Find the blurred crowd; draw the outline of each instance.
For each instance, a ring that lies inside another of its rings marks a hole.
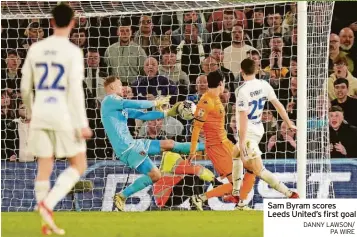
[[[226,125],[230,140],[236,142],[235,99],[235,90],[243,80],[240,74],[240,63],[244,58],[251,57],[256,63],[256,77],[270,83],[294,122],[298,119],[297,104],[297,76],[298,72],[297,43],[297,3],[289,3],[230,9],[157,13],[153,14],[137,14],[122,16],[76,18],[76,26],[70,34],[70,40],[83,50],[85,58],[85,79],[83,83],[86,98],[87,114],[95,136],[88,142],[88,159],[113,159],[113,152],[104,131],[100,116],[101,101],[105,95],[103,84],[105,78],[110,75],[118,76],[124,85],[124,98],[140,100],[152,100],[159,96],[171,95],[171,104],[184,100],[198,101],[201,96],[208,88],[206,74],[221,68],[226,78],[226,89],[220,98],[227,112]],[[330,38],[329,53],[329,78],[325,80],[328,85],[328,102],[321,96],[321,103],[317,107],[319,121],[329,121],[330,131],[330,153],[332,158],[357,157],[357,95],[357,44],[355,40],[357,32],[357,16],[345,9],[357,9],[354,2],[336,2]],[[30,117],[21,101],[20,86],[22,65],[28,49],[34,43],[47,37],[52,34],[49,19],[7,20],[2,19],[1,24],[1,52],[2,56],[1,83],[1,158],[13,161],[32,161],[36,158],[27,153],[27,141]],[[294,158],[296,154],[296,134],[288,130],[271,105],[267,104],[263,112],[262,117],[266,132],[259,147],[264,153],[264,158]],[[179,141],[190,141],[191,128],[190,123],[179,118],[167,118],[145,122],[129,119],[128,125],[134,138],[163,139],[169,138]],[[322,112],[327,102],[329,103],[329,114]]]

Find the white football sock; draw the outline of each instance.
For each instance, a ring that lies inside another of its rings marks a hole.
[[[233,165],[232,176],[233,186],[232,195],[235,196],[239,196],[239,194],[243,179],[243,163],[241,159],[233,159]]]
[[[80,178],[80,175],[76,168],[69,167],[63,171],[59,176],[54,186],[44,201],[45,205],[51,210],[53,210],[57,203],[63,199],[71,190]]]
[[[276,176],[268,170],[264,168],[261,172],[260,174],[260,178],[264,180],[267,183],[273,188],[283,194],[287,197],[289,198],[292,194],[292,193],[289,189],[285,184],[278,180]]]
[[[35,181],[34,185],[35,195],[37,203],[38,203],[45,199],[45,198],[48,194],[50,190],[50,181],[48,180],[41,180],[39,181]]]
[[[204,202],[208,200],[207,196],[205,194],[201,194],[200,196],[199,194],[199,198]]]

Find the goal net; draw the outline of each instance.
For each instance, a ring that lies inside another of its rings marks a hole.
[[[240,73],[240,61],[250,56],[256,63],[257,77],[270,83],[292,119],[296,121],[302,113],[308,117],[307,142],[306,189],[308,198],[344,197],[343,186],[338,192],[332,188],[332,181],[344,182],[345,177],[339,173],[333,174],[328,150],[327,91],[324,83],[328,77],[328,43],[333,7],[333,2],[309,2],[307,25],[307,107],[297,112],[297,77],[300,69],[299,62],[297,34],[297,4],[288,2],[237,2],[233,1],[203,2],[111,2],[93,1],[88,2],[69,2],[76,12],[76,25],[70,35],[70,40],[84,50],[85,59],[85,77],[84,84],[88,117],[95,136],[89,141],[87,154],[89,167],[76,189],[57,206],[57,210],[92,210],[113,211],[113,195],[132,182],[139,175],[116,160],[100,120],[100,104],[104,96],[103,79],[110,75],[119,76],[124,84],[124,97],[131,99],[151,99],[158,96],[171,95],[171,104],[178,100],[190,100],[196,102],[207,89],[207,82],[204,75],[220,68],[225,73],[227,89],[220,97],[227,113],[226,124],[229,139],[235,142],[236,136],[234,91],[242,81]],[[2,152],[1,173],[2,211],[32,211],[35,205],[33,183],[37,171],[36,158],[27,153],[28,128],[29,121],[22,103],[19,89],[22,65],[28,49],[32,44],[51,35],[50,13],[56,2],[29,2],[2,2],[2,36],[1,40],[2,66],[2,105],[1,132]],[[266,131],[260,145],[265,165],[291,188],[296,188],[297,176],[296,145],[296,134],[289,132],[273,107],[268,103],[262,112],[262,120]],[[171,139],[182,142],[191,140],[191,123],[177,118],[146,122],[129,120],[128,125],[134,138],[153,139]],[[174,185],[171,174],[163,173],[167,182],[154,193],[151,187],[135,194],[127,203],[127,210],[134,211],[155,210],[162,207],[158,200]],[[255,209],[260,209],[264,198],[283,197],[261,180],[257,180],[246,201]],[[206,208],[216,210],[232,210],[235,204],[224,202],[220,197],[208,200]],[[55,165],[55,171],[51,177],[52,183],[68,165],[65,159],[57,159]],[[195,162],[213,171],[212,165],[203,152]],[[196,184],[204,191],[212,188],[212,184],[203,182]],[[158,166],[163,164],[161,155],[152,157]],[[178,208],[189,208],[187,197],[183,196],[184,203]],[[199,141],[205,141],[202,135]]]

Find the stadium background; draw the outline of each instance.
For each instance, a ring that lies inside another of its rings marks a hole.
[[[224,10],[187,12],[180,14],[175,12],[149,15],[134,14],[123,17],[119,16],[80,18],[70,37],[71,41],[82,48],[85,56],[86,74],[84,83],[88,116],[95,135],[88,143],[89,170],[84,178],[93,182],[95,190],[69,196],[56,207],[62,210],[112,210],[111,194],[120,189],[136,175],[113,159],[113,152],[104,132],[100,119],[100,104],[103,94],[101,83],[105,76],[119,74],[122,80],[129,84],[125,94],[127,98],[142,99],[148,94],[159,95],[162,90],[173,96],[172,103],[176,100],[190,99],[196,102],[207,86],[203,81],[195,79],[216,67],[226,66],[227,90],[221,97],[228,113],[226,126],[231,140],[235,142],[234,133],[235,129],[231,120],[234,110],[234,90],[241,81],[240,75],[229,62],[234,62],[238,64],[247,51],[255,48],[261,58],[260,78],[267,80],[273,85],[279,98],[285,106],[290,109],[290,114],[295,121],[299,115],[296,109],[296,16],[293,12],[294,4],[267,5],[262,6]],[[19,89],[21,74],[20,70],[28,48],[33,42],[47,37],[52,33],[48,19],[2,20],[1,52],[2,56],[1,89],[2,114],[1,121],[1,171],[2,211],[31,211],[35,204],[33,192],[33,182],[36,172],[36,164],[33,157],[26,153],[26,138],[28,121],[26,121]],[[264,136],[261,145],[267,167],[278,175],[292,187],[296,186],[296,167],[294,142],[281,135],[287,131],[281,130],[281,120],[268,104],[263,117],[267,132]],[[183,141],[190,141],[190,124],[179,119],[144,123],[129,121],[133,136],[140,138],[162,139],[167,138]],[[334,190],[336,198],[357,198],[357,156],[340,156],[333,157],[330,181],[334,183]],[[132,30],[132,44],[137,50],[129,56],[129,64],[124,66],[116,65],[121,63],[111,61],[107,49],[118,41],[117,30],[119,25],[130,25]],[[357,20],[351,9],[357,9],[355,2],[336,2],[331,31],[338,35],[343,28],[351,26],[356,37],[357,28],[351,24]],[[221,28],[225,25],[240,25],[244,31],[244,36],[237,34],[237,38],[243,47],[237,52],[226,51],[222,63],[214,50],[231,47],[229,27],[222,33]],[[144,190],[131,200],[130,209],[140,211],[156,208],[148,190]],[[357,82],[357,43],[349,50],[340,49],[338,54],[348,61],[349,76]],[[280,197],[268,187],[258,180],[252,195],[254,207],[259,209],[263,197]],[[270,65],[271,50],[269,44],[271,38],[284,42],[281,64]],[[208,206],[212,209],[233,209],[232,204],[225,204],[215,198]],[[154,74],[155,80],[148,81],[146,76],[151,72],[144,65],[145,59],[150,56],[157,60],[158,64],[149,59]],[[68,163],[60,159],[56,164],[56,172],[52,175],[53,181]],[[191,44],[183,43],[185,29],[193,38],[202,39]],[[352,106],[348,123],[356,125],[357,108]],[[153,36],[149,39],[140,40],[140,32],[150,30],[152,25]],[[26,2],[21,7],[46,6],[47,2]],[[350,144],[357,138],[357,134],[349,134],[345,141]],[[330,192],[325,184],[315,183],[322,192]],[[199,162],[212,169],[202,153]],[[331,59],[329,64],[330,74],[335,73],[333,69],[335,62]],[[176,69],[175,73],[168,73],[165,63]],[[308,181],[314,183],[314,173],[309,173]],[[256,21],[253,16],[263,16],[263,22]],[[177,56],[179,48],[183,50],[180,60]],[[223,14],[227,15],[227,22],[222,24]],[[75,9],[80,9],[79,3],[72,3]],[[152,157],[156,162],[160,163],[160,157]],[[121,75],[130,71],[133,75]],[[291,104],[291,97],[295,98],[295,103]],[[295,141],[295,135],[290,133],[291,138]],[[186,19],[189,26],[182,24]],[[269,33],[275,27],[275,34]],[[177,53],[175,57],[169,58],[173,53]],[[349,154],[357,154],[353,149]]]

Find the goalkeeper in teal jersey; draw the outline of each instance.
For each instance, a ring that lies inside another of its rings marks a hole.
[[[118,77],[109,76],[106,80],[104,84],[107,96],[102,100],[101,111],[101,117],[103,125],[118,159],[131,168],[136,170],[144,175],[137,179],[129,186],[115,195],[115,205],[120,211],[124,211],[125,200],[133,194],[158,181],[161,177],[161,173],[149,157],[149,155],[157,155],[164,151],[172,151],[178,153],[189,154],[191,145],[189,142],[185,143],[181,143],[170,140],[161,140],[135,139],[131,136],[127,123],[127,118],[133,118],[141,120],[155,120],[169,116],[173,116],[177,115],[177,107],[179,103],[175,105],[167,112],[156,111],[146,112],[140,110],[156,107],[159,108],[170,100],[168,97],[150,101],[143,100],[139,101],[133,100],[127,100],[122,98],[122,84]],[[199,151],[204,150],[204,144],[200,143],[197,149]]]

